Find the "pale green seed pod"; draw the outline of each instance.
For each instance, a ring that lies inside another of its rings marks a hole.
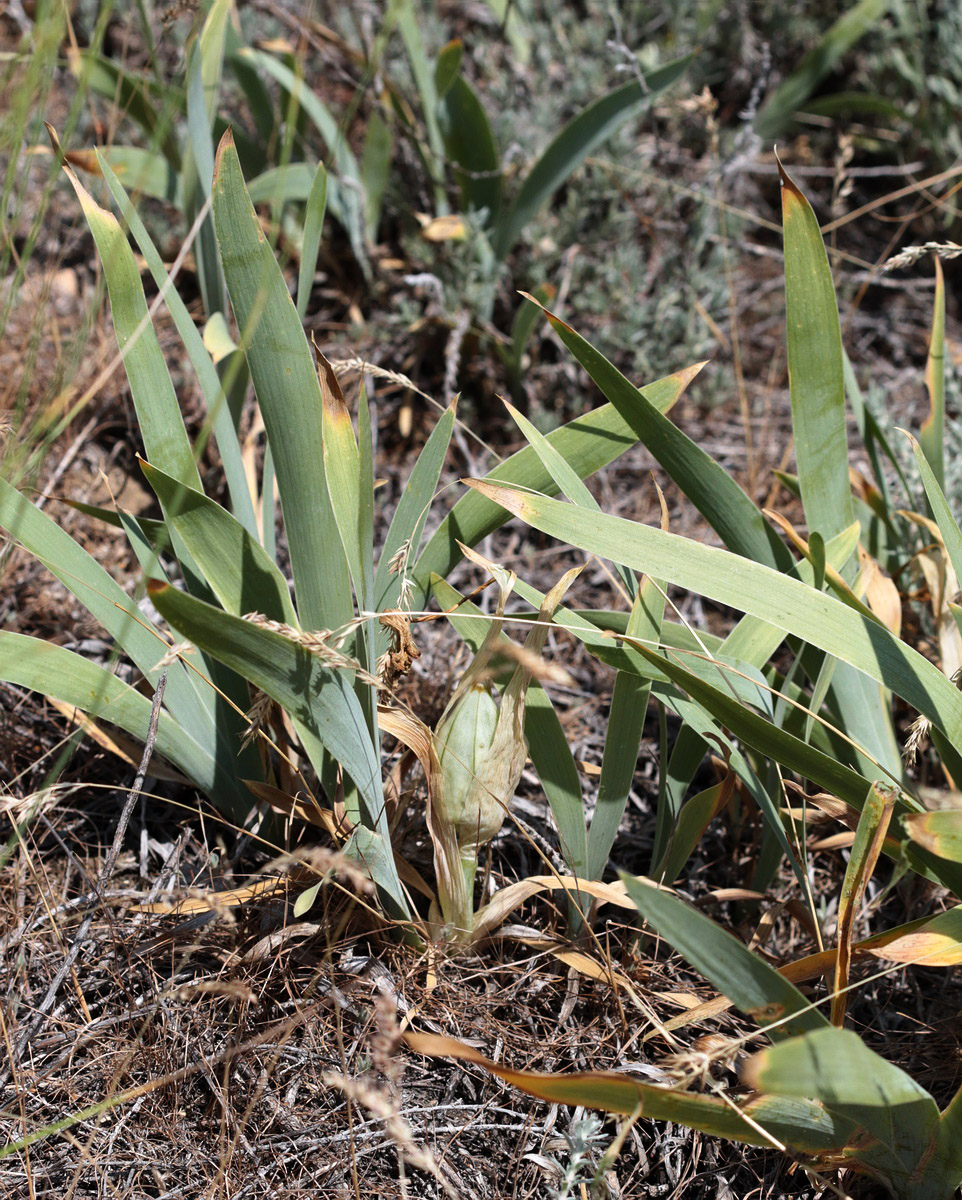
[[[505,730],[499,731],[502,714],[507,719],[487,682],[476,682],[466,690],[442,719],[436,731],[436,745],[441,771],[439,794],[436,798],[435,813],[455,830],[459,846],[466,848],[483,846],[498,832],[505,818],[505,807],[510,801],[518,779],[513,768],[518,756],[512,745],[506,745]],[[520,748],[522,766],[526,749],[522,743]]]

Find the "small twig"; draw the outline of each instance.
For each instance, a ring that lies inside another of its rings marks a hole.
[[[113,841],[105,858],[104,865],[94,890],[82,899],[89,907],[63,963],[31,1019],[20,1032],[14,1047],[13,1062],[18,1062],[46,1014],[53,1006],[63,982],[78,958],[92,923],[94,912],[102,903],[122,845],[134,806],[141,794],[156,740],[167,675],[166,671],[159,676],[154,696],[143,755],[134,781],[125,801]]]

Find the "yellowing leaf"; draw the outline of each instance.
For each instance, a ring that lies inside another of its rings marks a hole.
[[[462,217],[456,214],[449,214],[428,219],[422,218],[421,236],[427,241],[438,242],[455,240],[464,241],[467,236],[467,226]]]
[[[962,809],[908,815],[902,820],[905,830],[912,841],[940,857],[956,862],[962,862]]]

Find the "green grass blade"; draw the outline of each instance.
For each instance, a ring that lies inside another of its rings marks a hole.
[[[962,1185],[962,1087],[954,1095],[947,1108],[943,1111],[936,1135],[936,1153],[934,1157],[934,1163],[949,1185],[950,1193]],[[933,1200],[948,1200],[948,1196],[938,1196]]]
[[[238,52],[240,56],[256,68],[272,76],[312,121],[327,146],[337,177],[345,182],[343,187],[333,187],[334,181],[329,179],[329,202],[332,209],[345,226],[353,250],[360,264],[365,267],[368,261],[364,239],[363,182],[359,166],[342,128],[326,106],[288,66],[264,51],[246,48]]]
[[[391,163],[394,146],[394,141],[391,129],[377,108],[369,116],[360,165],[364,187],[364,215],[368,242],[373,245],[377,243],[383,202],[391,177]]]
[[[297,310],[299,318],[303,323],[309,301],[317,263],[327,205],[327,173],[323,164],[319,163],[313,178],[304,217],[304,229],[298,273],[297,300]]]
[[[320,385],[311,352],[279,266],[262,233],[244,184],[238,158],[229,134],[221,141],[214,187],[214,214],[227,283],[271,446],[290,549],[298,615],[305,629],[330,629],[342,625],[353,616],[348,567],[330,501],[322,456],[323,405]]]
[[[580,476],[571,466],[564,457],[538,429],[514,406],[503,400],[508,412],[547,470],[559,492],[580,507],[600,512],[600,506]],[[628,596],[634,596],[637,590],[637,583],[633,573],[620,566],[615,567]]]
[[[211,118],[206,101],[205,65],[197,42],[188,57],[188,106],[187,119],[190,153],[185,164],[185,196],[188,217],[192,222],[210,196],[214,167],[214,150],[211,131]],[[208,211],[202,222],[195,243],[195,257],[205,312],[209,316],[226,310],[226,287],[220,261],[212,218]],[[224,5],[218,0],[211,12],[211,16]]]
[[[308,163],[296,162],[283,164],[269,168],[250,180],[248,188],[252,203],[256,205],[268,203],[276,206],[291,203],[303,203],[308,201],[317,178],[317,168],[312,168]]]
[[[771,97],[764,104],[755,122],[756,131],[762,139],[768,141],[778,136],[791,121],[797,109],[802,107],[839,60],[860,38],[876,27],[891,4],[891,0],[861,0],[841,15],[804,57],[794,72],[782,82]]]
[[[183,208],[182,175],[173,169],[168,160],[140,147],[113,146],[96,149],[97,157],[108,163],[112,171],[128,192],[153,197],[179,209]],[[78,162],[75,155],[70,155],[73,165],[86,169],[93,169],[93,161]]]
[[[322,399],[322,449],[325,475],[334,517],[340,536],[344,556],[348,563],[359,608],[365,607],[365,577],[371,564],[362,562],[361,529],[361,464],[358,442],[342,390],[331,365],[315,347],[315,352]],[[369,495],[374,491],[372,479]]]
[[[793,428],[799,485],[811,541],[817,531],[825,540],[843,532],[856,520],[849,474],[845,403],[845,371],[837,304],[832,276],[816,217],[808,201],[780,165],[785,255],[786,323]],[[902,764],[887,703],[876,687],[851,669],[844,659],[833,671],[833,693],[846,730],[863,750],[897,778],[901,773]],[[871,771],[871,762],[857,750],[862,771]],[[853,577],[854,569],[851,565],[841,573],[848,582]]]
[[[502,525],[508,518],[503,509],[478,494],[462,496],[431,538],[419,557],[414,572],[416,589],[412,597],[412,607],[423,607],[429,589],[431,573],[445,577],[462,556],[457,541],[472,546]],[[614,460],[638,441],[629,426],[613,406],[604,405],[547,435],[548,439],[582,477],[586,478]],[[552,494],[557,494],[557,487],[531,447],[527,447],[513,455],[489,473],[487,477]],[[663,412],[668,410],[683,392],[689,380],[688,372],[679,372],[648,385],[642,390],[650,403]]]
[[[371,413],[366,388],[362,379],[359,391],[358,416],[358,456],[359,470],[357,531],[358,563],[357,605],[360,611],[373,612],[374,596],[374,504],[375,490],[374,467],[374,438],[371,422]],[[370,674],[377,675],[378,641],[378,624],[369,620],[357,633],[357,656]],[[374,691],[361,685],[359,694],[375,744],[379,744],[377,732],[377,696]]]
[[[944,445],[945,435],[945,293],[944,276],[940,260],[935,257],[936,284],[933,305],[933,315],[925,377],[930,405],[929,412],[922,424],[919,439],[924,454],[941,489],[945,489]]]
[[[962,729],[962,696],[934,665],[877,623],[866,618],[837,599],[759,564],[669,533],[606,514],[588,513],[548,497],[518,491],[489,481],[471,481],[474,488],[533,527],[591,553],[617,561],[751,614],[832,654],[896,693],[953,737]]]
[[[828,1028],[828,1022],[819,1010],[810,1008],[808,999],[791,983],[765,962],[750,952],[738,939],[671,892],[661,890],[649,881],[621,872],[629,896],[646,922],[738,1008],[755,1019],[776,1042],[812,1030]]]
[[[156,665],[167,649],[167,643],[141,613],[136,603],[115,581],[112,576],[61,527],[0,477],[0,527],[45,565],[86,608],[129,657],[151,684],[155,685],[160,673]],[[188,675],[180,663],[173,663],[169,669],[165,703],[181,722],[197,730],[207,730],[213,736],[211,725],[212,696],[209,689]]]
[[[808,201],[780,165],[784,235],[787,344],[793,427],[799,483],[810,540],[816,531],[827,539],[849,527],[855,519],[849,472],[845,403],[845,371],[837,304],[832,276],[816,217]],[[888,708],[882,696],[842,662],[834,672],[833,689],[844,724],[855,740],[891,773],[900,774],[901,761]],[[853,578],[854,566],[842,571],[847,582]],[[867,759],[861,766],[869,770]]]
[[[82,55],[79,73],[91,90],[117,106],[118,110],[136,122],[147,136],[149,147],[159,146],[172,167],[179,172],[181,166],[181,153],[173,128],[176,118],[186,111],[186,95],[181,88],[173,86],[164,87],[153,84],[128,71],[106,56],[88,51]]]
[[[947,501],[929,457],[920,443],[910,434],[905,435],[909,437],[925,491],[934,519],[942,536],[946,552],[958,579],[962,579],[962,531]]]
[[[723,809],[731,794],[731,789],[724,780],[690,798],[682,807],[664,854],[653,871],[653,877],[670,885],[679,877],[685,864],[710,823]]]
[[[882,460],[883,455],[900,480],[906,498],[912,492],[902,467],[877,419],[865,402],[849,358],[843,349],[843,364],[846,392],[862,441],[872,465],[873,481],[881,496],[883,509],[888,520],[888,513],[891,508],[889,474]]]
[[[560,185],[564,182],[589,154],[627,120],[643,111],[680,78],[690,62],[690,56],[685,56],[645,74],[644,81],[634,80],[610,91],[588,106],[562,128],[530,170],[517,196],[494,230],[493,250],[500,261],[506,258],[532,219]]]
[[[395,9],[397,24],[408,58],[421,103],[421,113],[428,139],[428,152],[424,157],[433,188],[436,214],[441,215],[447,213],[448,207],[443,178],[444,146],[438,115],[438,96],[435,73],[432,69],[423,42],[418,13],[412,0],[400,0]],[[443,48],[439,55],[440,62],[445,53]],[[453,52],[447,56],[449,62]]]

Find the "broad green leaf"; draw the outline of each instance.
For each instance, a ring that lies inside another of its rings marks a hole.
[[[944,1174],[953,1189],[962,1186],[962,1088],[953,1097],[948,1106],[943,1112],[936,1135],[936,1152],[933,1165]]]
[[[381,115],[378,109],[374,109],[369,116],[360,166],[364,188],[364,216],[368,239],[371,244],[376,244],[384,197],[391,178],[391,161],[394,144],[391,128]]]
[[[188,83],[187,112],[189,152],[184,165],[184,191],[186,214],[191,222],[198,216],[205,202],[210,198],[214,169],[214,150],[211,131],[211,118],[207,104],[207,87],[199,42],[195,42],[188,55],[187,74]],[[195,242],[195,260],[205,311],[209,316],[226,310],[226,292],[212,219],[209,210],[202,220]],[[224,4],[217,0],[205,25],[219,12],[225,9]],[[222,38],[219,45],[223,51]]]
[[[386,905],[389,915],[402,919],[409,918],[410,914],[406,897],[398,876],[387,825],[385,821],[384,832],[375,832],[361,825],[356,826],[344,848],[345,855],[364,866],[379,889],[382,902],[387,901]]]
[[[529,444],[535,451],[560,493],[579,506],[594,511],[600,511],[600,506],[582,479],[544,434],[514,406],[503,400],[509,414]],[[628,597],[633,597],[637,590],[637,583],[632,573],[621,567],[616,567]]]
[[[208,122],[212,121],[218,106],[218,99],[222,76],[228,23],[232,7],[231,0],[212,0],[196,44],[198,52],[204,101]]]
[[[589,832],[587,878],[601,878],[626,808],[634,776],[648,705],[651,683],[632,673],[618,671],[613,688],[596,806]],[[627,635],[655,643],[659,640],[665,605],[665,592],[657,582],[645,578],[635,597],[626,627]]]
[[[76,510],[117,529],[126,528],[117,511],[68,499],[63,501]],[[136,520],[146,541],[154,548],[167,545],[166,525],[164,521],[139,516]]]
[[[213,500],[185,487],[148,463],[141,461],[141,467],[150,485],[161,501],[170,523],[179,530],[184,542],[218,600],[228,612],[239,616],[254,612],[297,628],[298,623],[285,578],[260,545],[237,520]]]
[[[765,519],[761,511],[727,472],[704,450],[673,424],[645,393],[648,389],[638,389],[602,355],[565,322],[545,309],[545,314],[555,332],[621,415],[640,441],[652,454],[716,531],[730,550],[771,566],[787,569],[792,561],[789,552]],[[702,362],[687,369],[688,383],[703,368]]]
[[[160,672],[156,665],[167,651],[167,643],[139,609],[135,601],[120,587],[109,573],[51,518],[33,505],[0,477],[0,527],[32,554],[80,601],[123,650],[151,684],[156,684]],[[169,669],[165,703],[184,725],[213,738],[212,720],[213,698],[209,688],[176,662]]]
[[[433,86],[436,93],[433,98],[435,105],[438,98],[443,97],[460,71],[463,58],[463,44],[460,39],[455,39],[443,46],[438,53],[433,74]],[[422,87],[419,80],[419,87],[425,100],[424,106],[426,114],[428,107],[426,89]],[[413,11],[412,5],[404,5],[409,11]],[[415,70],[412,55],[412,72]]]
[[[547,304],[555,295],[557,290],[554,285],[545,283],[535,288],[533,295],[537,304],[524,297],[515,314],[511,325],[510,342],[506,345],[497,343],[495,348],[504,366],[511,384],[512,397],[517,403],[525,394],[524,372],[523,368],[525,351],[531,336],[538,322],[541,312],[539,305]]]
[[[812,780],[856,808],[861,806],[868,781],[854,770],[787,731],[743,704],[727,690],[705,680],[703,676],[688,668],[689,656],[672,654],[662,657],[638,646],[638,652],[645,657],[663,674],[684,690],[699,704],[750,747]]]
[[[318,256],[327,204],[327,174],[323,164],[319,163],[316,169],[307,200],[298,274],[297,299],[297,313],[302,322],[305,318],[313,281],[317,266]]]
[[[472,546],[504,523],[508,516],[498,505],[475,493],[462,496],[431,538],[418,559],[414,573],[416,586],[412,599],[413,608],[423,607],[433,572],[444,578],[462,556],[457,541]],[[605,405],[552,432],[547,438],[584,479],[593,474],[637,442],[630,428],[613,406]],[[497,466],[487,477],[552,494],[558,490],[532,448],[528,446]],[[641,389],[650,403],[663,412],[669,409],[683,392],[690,378],[690,372],[684,371],[657,381]]]
[[[439,52],[437,63],[439,69],[446,63],[449,67],[441,81],[431,68],[422,37],[419,15],[412,0],[399,0],[396,9],[397,26],[405,47],[421,104],[421,113],[428,140],[427,152],[423,156],[433,187],[436,213],[443,216],[448,210],[443,177],[444,145],[439,123],[438,98],[455,77],[460,63],[460,42],[450,43]],[[457,60],[451,69],[452,56]]]
[[[456,165],[464,211],[486,211],[485,225],[498,237],[501,202],[502,179],[500,154],[486,113],[476,93],[461,75],[456,75],[438,105],[439,122],[448,158]]]
[[[896,693],[953,737],[962,732],[962,696],[935,666],[878,624],[868,620],[830,595],[816,591],[802,582],[722,550],[611,515],[589,513],[541,495],[524,492],[486,481],[471,481],[472,487],[528,524],[581,549],[622,563],[753,615],[834,655]]]
[[[808,527],[828,539],[855,521],[850,482],[845,417],[845,391],[841,335],[833,279],[816,217],[806,198],[780,165],[785,261],[786,326],[793,429],[800,488]]]
[[[0,679],[48,695],[70,704],[97,719],[107,720],[142,741],[146,740],[151,716],[151,700],[101,667],[61,647],[9,631],[0,631]],[[178,722],[169,710],[172,702],[167,698],[160,718],[156,745],[159,753],[241,823],[253,805],[251,795],[227,763],[237,754],[238,742],[229,747],[216,744],[209,721],[194,724]],[[171,666],[180,669],[179,662]]]
[[[663,859],[655,867],[653,874],[656,879],[670,885],[676,880],[711,821],[721,813],[730,799],[735,776],[730,772],[726,779],[704,790],[686,801],[681,810]]]
[[[797,109],[802,107],[843,55],[863,36],[876,27],[891,4],[891,0],[860,0],[840,16],[803,58],[793,73],[783,81],[763,106],[755,122],[756,133],[764,140],[769,141],[779,135],[791,121]]]
[[[536,680],[528,688],[524,728],[528,743],[531,760],[550,805],[557,829],[562,856],[572,874],[584,878],[587,859],[587,834],[580,777],[567,736],[548,693]],[[572,915],[578,911],[572,906]]]
[[[186,110],[186,97],[182,88],[172,86],[164,87],[146,80],[125,69],[112,59],[87,50],[79,55],[74,70],[85,82],[86,86],[117,106],[117,110],[135,121],[147,136],[150,147],[159,146],[174,169],[179,171],[181,164],[180,150],[173,129],[176,118]]]
[[[710,1134],[752,1145],[771,1146],[767,1132],[800,1154],[809,1155],[841,1149],[854,1132],[851,1124],[826,1113],[820,1106],[807,1102],[788,1101],[766,1096],[756,1096],[727,1104],[719,1098],[645,1083],[634,1076],[616,1072],[545,1073],[514,1070],[486,1058],[473,1048],[452,1038],[435,1034],[405,1033],[404,1038],[410,1049],[426,1056],[451,1057],[479,1065],[523,1092],[555,1103],[581,1106],[625,1114],[640,1112],[645,1118],[676,1122]]]
[[[702,741],[710,737],[710,744],[722,747],[732,766],[776,833],[783,851],[791,860],[797,871],[801,870],[780,821],[777,805],[757,778],[736,743],[727,736],[725,729],[748,730],[746,740],[750,745],[752,731],[763,739],[771,734],[781,738],[781,731],[740,703],[729,690],[722,691],[706,683],[700,676],[669,663],[671,670],[661,670],[667,661],[649,651],[643,653],[638,642],[621,646],[613,639],[605,636],[586,614],[573,612],[559,606],[552,620],[582,640],[591,652],[617,670],[635,674],[652,684],[652,691],[659,701],[677,714]],[[661,633],[667,647],[678,647],[699,656],[691,660],[693,666],[701,665],[708,676],[717,682],[719,668],[713,660],[703,660],[706,652],[717,653],[721,640],[703,633],[701,646],[681,627],[665,621]],[[833,782],[843,787],[848,780],[856,780],[856,786],[847,788],[856,798],[852,803],[860,802],[868,782],[824,754],[792,738],[803,756],[814,755],[832,776]],[[544,599],[540,592],[519,580],[515,586],[518,594],[538,607]],[[621,633],[627,628],[628,614],[604,614],[605,624]],[[678,679],[698,697],[698,704],[689,700],[670,684],[669,676]],[[717,722],[708,712],[713,701],[722,718]],[[786,761],[793,761],[790,752]]]
[[[279,135],[277,125],[281,118],[280,106],[276,104],[265,81],[253,64],[243,57],[241,53],[246,47],[241,31],[231,21],[227,26],[226,54],[238,85],[246,101],[247,111],[251,114],[256,132],[255,140],[260,150],[260,170],[266,163],[266,149],[276,144]],[[248,166],[253,168],[254,164],[248,161]]]
[[[825,1027],[767,1048],[748,1062],[744,1074],[752,1086],[773,1094],[819,1101],[844,1120],[851,1120],[860,1128],[857,1144],[851,1148],[850,1159],[886,1179],[905,1200],[922,1195],[949,1198],[954,1188],[947,1179],[933,1190],[934,1179],[921,1183],[928,1171],[926,1164],[938,1126],[939,1112],[934,1100],[910,1076],[869,1049],[855,1032]]]
[[[253,508],[245,474],[236,430],[217,372],[194,320],[176,289],[170,283],[164,263],[139,215],[108,161],[100,161],[101,170],[115,201],[143,256],[157,286],[165,289],[165,303],[186,349],[192,366],[199,380],[220,454],[234,514],[252,534],[256,531]]]
[[[350,672],[324,666],[321,658],[290,638],[210,606],[170,586],[155,583],[147,586],[152,601],[173,627],[276,701],[294,720],[311,761],[319,771],[323,764],[322,745],[343,768],[360,793],[364,824],[390,846],[390,835],[382,791],[380,762],[359,701],[351,687]],[[391,901],[402,892],[391,860],[389,874],[374,880]]]
[[[844,360],[834,285],[823,241],[811,205],[780,165],[785,255],[786,323],[793,428],[800,489],[811,541],[817,533],[827,540],[854,524],[846,429]],[[862,749],[894,775],[901,773],[901,760],[886,699],[843,661],[833,670],[833,690],[846,730],[857,743],[860,768],[870,770],[870,760],[862,754]],[[842,572],[848,582],[853,578],[853,566]]]
[[[296,162],[283,164],[267,169],[249,182],[248,188],[251,201],[256,205],[268,203],[275,205],[308,201],[318,176],[318,168],[312,168],[308,163]]]
[[[307,341],[276,258],[264,237],[246,190],[236,152],[228,133],[220,145],[214,188],[214,214],[227,283],[272,451],[289,544],[299,618],[306,629],[330,629],[342,625],[353,616],[348,567],[329,498],[322,457],[322,400],[320,384]]]
[[[374,519],[375,497],[374,459],[374,432],[372,428],[372,415],[366,388],[362,380],[359,390],[358,409],[358,440],[359,489],[357,541],[359,546],[360,576],[360,590],[357,598],[359,608],[371,613],[374,607]],[[370,669],[374,669],[373,660]]]
[[[847,119],[855,115],[881,116],[889,120],[907,121],[915,126],[919,123],[904,106],[895,103],[877,94],[846,91],[804,100],[804,110],[806,114]]]
[[[363,225],[362,179],[359,166],[347,140],[346,133],[326,106],[289,67],[265,51],[244,48],[238,54],[254,66],[272,76],[313,122],[327,145],[336,174],[345,185],[338,188],[333,180],[328,180],[329,203],[345,226],[355,255],[365,269],[367,262]]]
[[[121,349],[147,457],[187,486],[202,490],[200,480],[175,392],[148,311],[138,269],[125,234],[114,216],[97,205],[71,169],[65,165],[64,169],[77,195],[96,243],[106,278],[117,342]]]
[[[532,219],[555,191],[585,159],[589,154],[627,120],[643,111],[680,78],[690,62],[690,56],[685,56],[647,73],[643,80],[634,80],[610,91],[588,106],[564,126],[531,168],[517,196],[494,230],[493,248],[499,261],[506,258]]]
[[[179,208],[183,206],[182,187],[182,178],[166,158],[139,147],[121,146],[99,148],[95,151],[67,151],[65,157],[72,167],[98,175],[102,173],[101,161],[108,163],[115,176],[130,193],[149,196]]]
[[[662,890],[650,881],[620,872],[628,894],[646,922],[741,1010],[754,1018],[775,1041],[805,1032],[829,1027],[827,1020],[792,983],[751,952],[735,937],[670,891]]]
[[[894,533],[889,515],[890,507],[890,486],[887,467],[883,463],[883,456],[896,473],[907,497],[912,493],[903,469],[892,449],[888,437],[864,399],[849,358],[843,348],[843,366],[845,378],[846,393],[864,446],[872,465],[873,483],[878,490],[881,512],[875,515],[887,523],[889,530]],[[869,545],[870,552],[878,559],[882,556]]]
[[[147,588],[153,602],[168,622],[195,644],[248,679],[255,686],[275,700],[326,746],[351,776],[367,803],[373,819],[383,807],[379,764],[357,700],[343,671],[324,666],[322,659],[289,637],[197,600],[171,586],[152,582]]]
[[[356,598],[358,611],[370,613],[374,611],[374,515],[375,493],[374,464],[374,435],[371,424],[371,411],[363,379],[360,384],[358,406],[358,501],[356,538],[359,570]],[[355,654],[372,677],[377,675],[378,645],[378,623],[370,619],[357,629]],[[375,690],[360,685],[359,695],[375,745],[379,745],[377,719],[377,696]]]
[[[351,417],[339,383],[332,367],[315,346],[315,355],[322,399],[322,447],[325,477],[335,521],[339,532],[344,555],[348,563],[359,608],[365,607],[364,566],[361,561],[360,528],[361,476],[358,444]]]
[[[456,401],[452,401],[438,421],[419,455],[403,489],[381,549],[374,585],[374,607],[378,612],[397,607],[401,596],[402,584],[415,564],[430,505],[434,497],[453,431],[456,414]],[[395,557],[404,549],[403,562],[395,563]]]

